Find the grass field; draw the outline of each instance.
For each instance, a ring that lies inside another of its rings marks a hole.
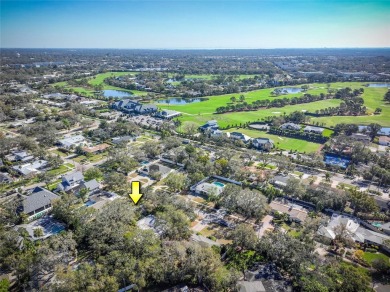
[[[106,84],[105,82],[104,84],[104,79],[109,77],[120,76],[131,74],[135,74],[138,72],[106,72],[108,73],[104,73],[98,74],[92,77],[90,77],[88,83],[91,85],[97,85],[103,83],[104,89],[105,90],[118,90],[122,91],[129,92],[135,95],[142,96],[147,94],[147,92],[136,90],[130,90],[124,89]],[[93,97],[94,90],[88,88],[80,87],[69,86],[69,84],[65,81],[61,82],[58,82],[51,85],[54,86],[63,86],[68,88],[72,88],[76,94],[78,94],[89,97]]]
[[[160,105],[160,108],[176,110],[185,113],[180,119],[183,121],[191,121],[202,124],[208,120],[215,119],[219,121],[220,126],[224,127],[241,123],[257,121],[268,116],[304,110],[311,111],[324,108],[337,106],[341,100],[325,100],[304,104],[288,106],[281,108],[273,108],[247,112],[239,112],[220,114],[213,114],[218,107],[225,106],[229,103],[232,96],[244,95],[246,102],[251,103],[256,100],[273,99],[277,98],[271,96],[272,89],[264,89],[238,94],[231,94],[216,96],[209,96],[207,101],[197,103],[181,105]],[[365,87],[363,83],[357,82],[339,83],[331,83],[331,88],[336,89],[347,87],[354,89],[364,87],[364,92],[363,97],[367,108],[369,112],[374,112],[377,107],[383,108],[381,115],[372,115],[356,117],[355,116],[347,117],[341,116],[312,118],[311,120],[331,127],[338,123],[344,122],[351,123],[368,124],[374,122],[381,124],[383,126],[390,126],[390,104],[383,103],[383,97],[386,92],[387,88],[373,88]],[[310,88],[307,93],[314,94],[327,93],[326,84],[310,84]],[[279,96],[278,98],[290,98],[304,95],[302,93]]]
[[[300,105],[293,105],[281,108],[275,108],[263,109],[255,111],[236,112],[232,113],[218,114],[213,114],[211,109],[212,105],[209,104],[205,106],[204,112],[201,106],[196,106],[203,103],[208,103],[209,101],[202,102],[191,104],[192,105],[164,106],[163,108],[176,110],[185,113],[179,119],[183,121],[191,121],[201,125],[210,120],[216,119],[221,127],[223,127],[239,125],[241,123],[261,121],[260,120],[269,116],[276,116],[283,115],[284,113],[288,114],[292,112],[305,110],[310,111],[323,108],[338,106],[340,102],[339,100],[326,100]]]
[[[303,152],[307,153],[314,152],[318,151],[321,145],[321,144],[293,138],[285,137],[269,134],[263,131],[259,131],[250,129],[245,129],[233,128],[226,131],[230,132],[235,131],[242,133],[251,137],[252,138],[257,138],[261,137],[264,138],[268,138],[274,141],[275,147],[284,150],[290,150],[297,151],[303,153]]]
[[[363,257],[364,261],[365,261],[370,264],[372,264],[373,261],[377,259],[383,258],[383,259],[387,260],[388,263],[390,259],[390,258],[384,254],[380,253],[378,253],[364,252]]]
[[[47,171],[48,174],[55,176],[66,173],[67,172],[70,170],[67,166],[63,165],[60,166],[60,167]]]

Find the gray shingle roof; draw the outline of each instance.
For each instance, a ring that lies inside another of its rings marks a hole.
[[[36,187],[32,192],[32,194],[26,198],[23,202],[23,207],[24,213],[28,214],[29,213],[39,209],[47,205],[51,204],[52,201],[59,198],[60,197],[51,192],[45,189],[40,187]]]
[[[77,172],[74,172],[70,174],[64,175],[63,179],[64,179],[70,183],[73,182],[75,182],[83,180],[84,178],[83,174],[79,171],[75,171]]]
[[[97,189],[101,186],[100,185],[95,179],[88,181],[82,184],[82,186],[92,191],[93,190]]]

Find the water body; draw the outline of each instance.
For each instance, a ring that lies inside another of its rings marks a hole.
[[[103,90],[103,93],[104,97],[108,97],[121,98],[131,97],[133,95],[130,93],[125,91],[113,90]]]
[[[369,87],[390,87],[390,84],[382,83],[372,83],[367,86]]]
[[[201,102],[206,100],[208,99],[200,98],[185,98],[187,99],[181,98],[172,98],[168,99],[158,100],[157,103],[164,104],[168,104],[177,105],[193,103]]]
[[[290,94],[303,92],[302,91],[302,89],[301,88],[291,87],[287,87],[285,88],[281,88],[281,92],[284,93],[288,92],[286,93]]]

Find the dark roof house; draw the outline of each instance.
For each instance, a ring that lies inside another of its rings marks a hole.
[[[83,182],[84,178],[83,174],[79,171],[77,171],[70,174],[65,175],[62,177],[62,181],[59,185],[58,183],[57,189],[61,191],[68,191],[79,185]]]
[[[23,202],[23,212],[30,216],[39,217],[47,213],[51,209],[51,205],[52,201],[59,198],[57,195],[45,189],[40,187],[35,187],[32,192]]]
[[[300,125],[293,123],[286,123],[280,126],[281,129],[286,129],[299,131],[300,129]]]
[[[152,104],[143,104],[137,101],[128,99],[124,99],[116,102],[112,105],[113,108],[127,113],[141,114],[145,114],[154,113],[157,111],[157,106]]]
[[[274,141],[268,138],[255,138],[257,139],[252,139],[252,145],[256,148],[262,150],[269,150],[273,148],[274,146]]]
[[[249,142],[251,139],[252,138],[248,136],[239,132],[232,132],[231,131],[230,136],[231,139],[235,139],[243,141],[245,143]]]
[[[100,188],[100,183],[94,179],[86,182],[83,182],[80,184],[81,188],[85,188],[89,190],[89,194],[91,194],[97,192]]]

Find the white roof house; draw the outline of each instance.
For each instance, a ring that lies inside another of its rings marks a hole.
[[[177,111],[171,110],[162,110],[162,111],[158,113],[158,116],[165,119],[171,119],[175,117],[179,116],[183,113]]]
[[[210,132],[210,136],[213,137],[220,137],[224,135],[225,133],[222,131],[218,129],[214,130],[211,130]]]
[[[320,127],[308,126],[307,125],[304,129],[304,132],[314,132],[312,133],[322,134],[322,133],[325,129]]]
[[[37,160],[32,163],[25,164],[21,165],[15,166],[12,168],[21,174],[25,176],[32,174],[39,173],[39,169],[43,168],[48,164],[46,160]]]
[[[218,186],[218,185],[205,182],[202,183],[196,186],[195,191],[196,193],[206,195],[210,195],[212,194],[217,195],[221,194],[224,188],[224,186]]]
[[[329,239],[335,239],[337,234],[337,229],[341,226],[345,226],[346,231],[351,239],[355,241],[363,243],[367,242],[373,244],[382,245],[384,240],[389,240],[390,236],[373,231],[362,227],[357,219],[347,216],[334,213],[333,214],[330,221],[327,226],[321,226],[316,233]]]
[[[81,135],[75,135],[77,136],[73,136],[59,140],[60,145],[66,148],[77,147],[75,146],[83,145],[83,144],[85,140],[83,136]]]

